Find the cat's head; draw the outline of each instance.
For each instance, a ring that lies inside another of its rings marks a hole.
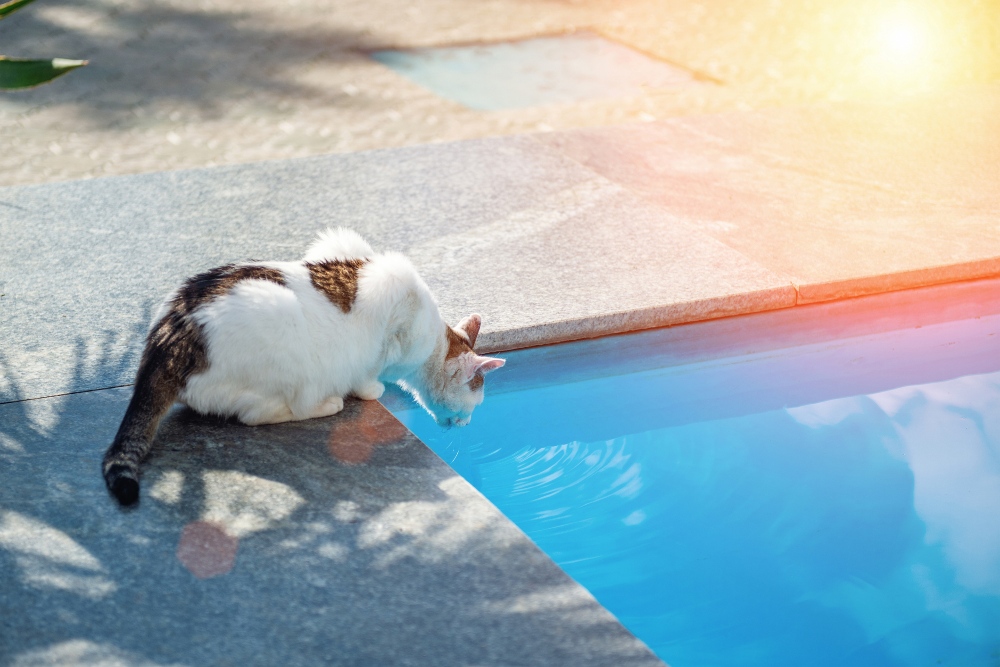
[[[425,406],[440,426],[464,426],[470,422],[473,410],[484,400],[484,375],[504,365],[504,359],[479,356],[473,350],[481,324],[481,318],[477,313],[467,317],[454,327],[446,327],[445,333],[447,345],[442,365],[436,370],[434,379],[428,383],[428,395],[424,397]]]

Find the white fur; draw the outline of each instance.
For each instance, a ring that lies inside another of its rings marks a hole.
[[[307,262],[318,262],[324,260],[366,259],[372,257],[375,253],[367,242],[357,232],[341,227],[320,232],[318,239],[311,245],[303,259]]]
[[[261,262],[285,275],[285,287],[263,279],[238,282],[230,292],[196,309],[193,316],[204,332],[209,364],[208,370],[190,377],[179,398],[198,412],[237,417],[246,424],[274,423],[332,415],[343,408],[343,398],[350,394],[367,400],[381,397],[385,382],[397,382],[410,392],[442,425],[465,424],[483,397],[483,390],[472,391],[467,383],[478,367],[483,373],[503,364],[468,352],[455,359],[444,359],[447,348],[446,326],[431,293],[408,259],[397,253],[376,254],[357,233],[340,228],[322,233],[301,262]],[[346,315],[311,285],[306,262],[366,258],[359,273],[357,298]],[[479,316],[469,316],[476,321],[473,341],[479,326]]]

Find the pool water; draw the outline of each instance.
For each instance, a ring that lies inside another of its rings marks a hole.
[[[1000,316],[995,315],[788,345],[744,345],[752,351],[676,353],[684,334],[666,330],[510,353],[507,367],[487,380],[487,398],[467,428],[443,430],[412,404],[398,398],[388,403],[400,420],[492,501],[556,562],[672,667],[811,665],[1000,665]]]

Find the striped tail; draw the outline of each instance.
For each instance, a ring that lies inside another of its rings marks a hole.
[[[130,505],[138,501],[140,464],[149,452],[159,423],[176,399],[191,375],[205,371],[209,366],[202,329],[192,316],[198,307],[225,294],[237,283],[244,280],[264,280],[285,286],[285,277],[279,270],[254,264],[239,265],[229,264],[205,272],[188,279],[168,300],[166,313],[153,327],[149,333],[136,379],[134,393],[118,431],[103,460],[103,474],[109,490],[124,505]]]
[[[162,370],[143,363],[137,375],[134,393],[113,442],[105,454],[103,461],[103,474],[109,490],[122,505],[131,505],[138,500],[140,463],[148,455],[159,423],[176,399],[181,388],[164,376]]]
[[[175,401],[190,375],[208,367],[200,330],[175,303],[175,307],[158,322],[150,332],[136,378],[134,392],[118,431],[103,460],[103,473],[108,489],[122,505],[133,505],[139,498],[139,482],[140,464],[150,451],[154,437],[160,422]]]

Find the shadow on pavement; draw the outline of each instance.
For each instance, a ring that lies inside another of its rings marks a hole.
[[[474,490],[374,402],[349,401],[343,413],[333,418],[253,428],[176,409],[165,420],[144,470],[142,500],[136,509],[122,510],[108,496],[99,472],[100,457],[115,431],[131,392],[125,387],[0,405],[0,626],[0,663],[16,665],[119,663],[134,664],[522,664],[625,665],[660,663]]]
[[[186,8],[174,3],[120,3],[103,0],[87,0],[82,3],[43,2],[33,5],[3,23],[3,53],[23,57],[60,57],[88,59],[91,64],[54,84],[23,92],[7,100],[26,109],[70,103],[78,109],[80,123],[95,129],[115,127],[123,122],[142,127],[141,108],[160,102],[156,114],[213,119],[222,115],[222,107],[238,100],[290,105],[303,100],[332,104],[364,105],[364,97],[349,96],[341,90],[302,83],[300,75],[314,63],[364,58],[357,50],[366,36],[321,26],[318,22],[306,27],[292,27],[288,21],[269,20],[265,13],[214,8]]]

